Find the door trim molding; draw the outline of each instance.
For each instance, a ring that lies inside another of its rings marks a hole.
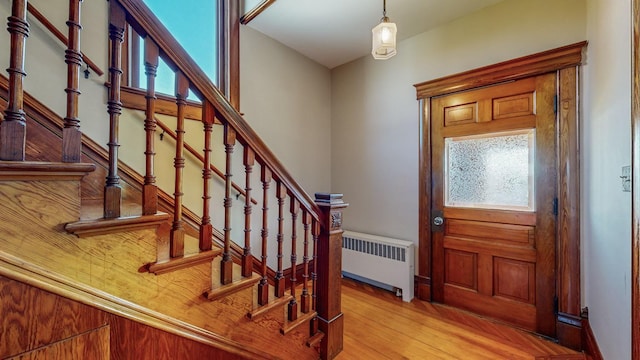
[[[491,65],[444,77],[415,84],[418,100],[495,84],[543,74],[556,71],[565,68],[580,66],[584,57],[583,53],[588,43],[584,41],[550,50],[514,59]]]
[[[552,72],[557,73],[559,103],[558,104],[558,166],[562,165],[564,169],[557,169],[559,210],[557,222],[557,245],[558,263],[556,264],[558,309],[561,315],[556,319],[557,327],[557,336],[561,343],[576,348],[581,348],[581,327],[569,326],[561,320],[567,318],[580,317],[581,298],[580,293],[579,172],[579,160],[577,155],[579,140],[578,84],[579,78],[579,71],[588,42],[584,41],[570,45],[421,83],[415,85],[420,107],[419,175],[419,261],[418,276],[423,280],[418,285],[418,297],[424,300],[431,300],[430,280],[432,271],[431,266],[431,226],[430,222],[431,184],[431,139],[430,135],[431,119],[431,101],[433,97],[451,93]],[[640,133],[640,119],[637,129]]]
[[[640,55],[638,49],[640,45],[640,0],[633,0],[632,11],[633,42],[631,47],[632,53],[632,107],[631,111],[632,131],[632,270],[632,322],[631,326],[632,330],[632,360],[640,360]]]

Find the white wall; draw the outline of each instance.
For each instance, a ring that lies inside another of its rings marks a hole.
[[[240,108],[248,122],[280,160],[285,167],[312,197],[315,192],[327,192],[331,191],[331,79],[329,70],[280,43],[248,27],[242,26],[240,39],[241,85]]]
[[[584,0],[507,0],[399,43],[398,55],[388,61],[376,61],[368,56],[334,69],[332,73],[332,191],[343,192],[350,205],[345,214],[345,228],[352,230],[418,241],[418,104],[413,84],[585,40],[586,36],[586,4]]]
[[[631,270],[631,200],[630,193],[621,192],[621,167],[630,164],[631,158],[630,112],[631,106],[631,0],[588,0],[587,34],[589,40],[587,64],[584,68],[583,104],[584,114],[582,126],[582,230],[583,301],[590,311],[590,323],[605,359],[631,359]]]

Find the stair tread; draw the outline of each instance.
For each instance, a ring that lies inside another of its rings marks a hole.
[[[324,337],[325,334],[321,331],[318,331],[317,333],[312,336],[307,340],[306,345],[309,347],[314,347],[319,346],[320,343]]]
[[[280,298],[276,298],[268,303],[255,309],[248,313],[248,317],[254,320],[260,316],[267,313],[271,310],[280,306],[283,306],[289,302],[293,298],[290,294],[284,296]]]
[[[122,217],[111,219],[99,218],[101,219],[82,220],[65,224],[65,230],[80,237],[106,234],[110,233],[130,230],[134,230],[151,227],[156,227],[165,222],[170,218],[169,214],[163,213],[159,213],[152,215],[143,215]]]
[[[193,254],[185,254],[184,256],[177,258],[173,258],[166,261],[153,263],[147,265],[148,271],[157,275],[163,274],[169,272],[200,264],[206,262],[210,262],[217,256],[222,253],[222,249],[218,248],[215,248],[210,250],[200,252]]]
[[[254,273],[251,277],[242,278],[234,281],[229,284],[220,286],[220,287],[210,289],[203,294],[206,298],[213,301],[221,298],[236,292],[250,287],[254,285],[260,281],[261,277],[260,275]]]
[[[300,314],[296,320],[290,322],[286,322],[282,328],[281,327],[280,332],[284,335],[292,331],[302,324],[312,319],[318,315],[315,311],[311,311],[306,314]]]

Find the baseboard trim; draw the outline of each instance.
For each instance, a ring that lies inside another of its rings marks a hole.
[[[418,275],[414,275],[414,296],[419,299],[425,301],[431,301],[431,278],[425,277]]]
[[[603,357],[598,345],[594,334],[589,322],[588,315],[588,308],[583,309],[582,322],[582,336],[583,350],[594,360],[603,360]]]
[[[577,351],[583,351],[582,332],[582,317],[564,313],[558,313],[556,320],[556,333],[559,344]]]

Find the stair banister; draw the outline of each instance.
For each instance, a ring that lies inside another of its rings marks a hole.
[[[290,194],[300,202],[301,207],[309,210],[315,220],[320,220],[321,212],[319,208],[315,203],[313,198],[306,193],[257,134],[234,108],[189,55],[141,0],[118,0],[117,2],[127,11],[129,18],[137,22],[140,28],[144,29],[144,33],[153,39],[165,55],[175,66],[181,70],[191,83],[191,90],[202,99],[210,101],[216,109],[216,114],[219,119],[229,123],[236,132],[238,141],[254,150],[258,161],[271,169],[274,178],[280,180],[287,188]]]
[[[320,353],[322,359],[332,359],[341,351],[343,344],[343,319],[340,302],[341,271],[342,211],[347,205],[342,201],[342,195],[332,194],[316,194],[316,200],[312,199],[293,178],[262,140],[223,95],[141,0],[111,0],[112,6],[125,10],[127,21],[143,36],[151,39],[157,46],[163,58],[193,93],[200,98],[205,109],[210,106],[216,120],[224,126],[224,141],[226,157],[224,207],[224,226],[223,230],[224,246],[220,275],[221,293],[212,288],[204,293],[205,298],[213,300],[226,291],[224,284],[229,284],[233,281],[231,254],[231,224],[231,171],[232,155],[236,142],[251,151],[245,161],[245,174],[249,179],[254,161],[262,168],[261,179],[265,195],[271,181],[275,183],[278,206],[277,258],[278,266],[275,279],[275,295],[284,299],[286,284],[282,265],[284,233],[284,208],[287,196],[290,202],[293,225],[293,242],[297,237],[295,226],[298,218],[298,211],[302,211],[306,240],[310,229],[313,240],[313,271],[310,275],[312,292],[310,300],[312,313],[298,320],[312,319],[309,332],[316,339],[321,338]],[[265,280],[265,253],[263,249],[261,268],[262,281],[258,287],[259,303],[268,302],[267,292],[268,284]],[[179,106],[177,140],[176,165],[183,147],[180,135],[183,114]],[[295,298],[296,290],[291,289],[294,300],[289,303],[289,321],[297,317],[298,304]],[[265,200],[263,204],[262,246],[264,247],[267,233],[266,216],[267,205]],[[297,273],[296,255],[291,253],[291,282],[295,287]],[[182,195],[177,186],[180,175],[176,169],[176,205]],[[172,247],[171,258],[182,256],[182,252]],[[174,209],[174,215],[179,214],[182,208],[181,204]],[[251,278],[244,277],[240,282],[251,284]],[[182,247],[182,243],[171,241],[172,245]],[[306,279],[308,266],[303,264]],[[120,87],[119,83],[112,82],[112,87]],[[248,221],[245,221],[245,230],[249,230]],[[246,200],[245,205],[250,209],[250,202]],[[280,332],[290,331],[294,325]],[[112,54],[120,55],[117,48]],[[121,71],[118,65],[115,72]],[[246,209],[248,218],[250,211]]]

